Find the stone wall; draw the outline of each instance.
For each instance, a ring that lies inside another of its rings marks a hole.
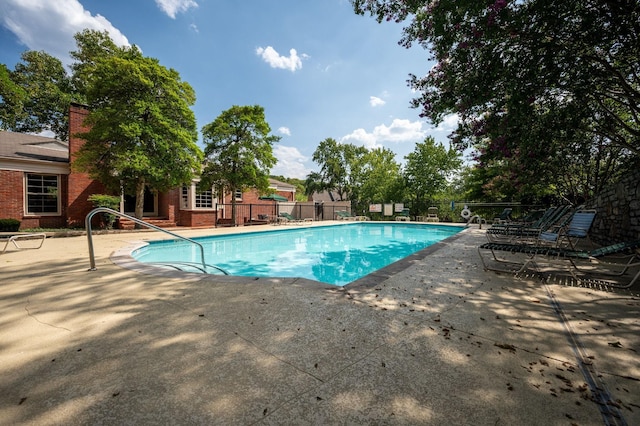
[[[618,242],[640,240],[640,170],[636,170],[616,184],[604,190],[586,204],[587,208],[596,209],[597,215],[590,233],[592,239],[599,244],[606,245]]]

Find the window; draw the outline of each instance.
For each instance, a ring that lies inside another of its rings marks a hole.
[[[213,208],[213,194],[211,189],[202,190],[199,184],[197,184],[195,194],[195,208]]]
[[[234,195],[235,199],[241,201],[242,199],[242,190],[236,190]]]
[[[181,190],[181,208],[184,209],[188,209],[189,207],[189,190],[190,188],[186,186],[183,186]]]
[[[26,200],[27,214],[59,214],[59,177],[54,175],[26,174]]]

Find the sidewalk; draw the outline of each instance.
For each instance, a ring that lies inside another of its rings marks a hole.
[[[174,277],[144,274],[115,265],[109,256],[133,241],[158,238],[156,232],[94,235],[97,270],[90,272],[86,237],[48,238],[40,250],[8,251],[0,257],[0,424],[42,425],[105,424],[307,425],[328,424],[429,425],[561,425],[640,424],[640,288],[616,292],[539,282],[537,278],[517,278],[483,271],[475,249],[484,239],[483,231],[470,229],[436,246],[430,255],[385,280],[340,288],[299,279],[235,278],[222,282],[214,276]],[[211,230],[178,231],[189,238]]]

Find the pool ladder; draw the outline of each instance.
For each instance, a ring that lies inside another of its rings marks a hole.
[[[206,264],[203,245],[198,242],[167,230],[156,226],[134,217],[106,207],[98,207],[89,212],[85,219],[85,227],[86,225],[90,262],[90,271],[97,271],[95,260],[94,249],[92,235],[92,229],[91,220],[96,213],[107,213],[128,219],[138,224],[167,234],[171,236],[188,242],[197,245],[200,251],[201,259],[201,263],[183,262],[168,262],[156,263],[160,266],[176,269],[180,271],[187,269],[198,271],[206,275],[210,268],[221,272],[225,275],[229,275],[228,272],[218,266]]]

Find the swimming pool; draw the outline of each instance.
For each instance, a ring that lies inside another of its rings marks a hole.
[[[347,224],[284,229],[276,231],[243,233],[193,238],[204,246],[206,263],[220,267],[232,275],[258,277],[302,277],[339,286],[343,286],[459,232],[462,227],[429,224],[357,222]],[[200,251],[197,246],[178,240],[150,241],[146,246],[133,251],[132,255],[136,260],[147,263],[200,262]]]

